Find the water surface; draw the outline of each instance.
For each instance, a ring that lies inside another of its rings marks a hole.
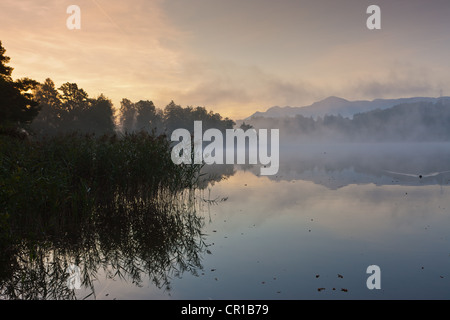
[[[178,214],[189,207],[190,214],[181,219],[163,221],[174,224],[180,234],[169,235],[170,245],[156,236],[153,247],[150,241],[138,240],[130,252],[123,252],[123,246],[117,248],[121,255],[119,259],[99,259],[98,265],[87,263],[88,257],[96,254],[88,252],[76,261],[82,269],[89,269],[90,285],[74,291],[74,298],[103,299],[386,299],[448,299],[450,295],[450,186],[450,149],[448,144],[422,144],[418,145],[354,145],[350,146],[326,145],[287,147],[280,154],[280,170],[276,176],[259,176],[259,168],[254,166],[227,166],[207,168],[210,172],[215,170],[216,181],[204,184],[204,188],[187,197],[195,205],[177,205]],[[371,265],[378,265],[381,270],[381,290],[369,290],[366,285],[367,269]],[[160,259],[153,260],[159,267],[151,269],[141,261],[158,251]],[[149,237],[154,233],[141,231],[141,236]],[[96,253],[103,257],[104,246]],[[115,254],[114,248],[110,248],[109,257]]]

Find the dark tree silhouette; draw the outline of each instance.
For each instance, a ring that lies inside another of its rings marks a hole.
[[[35,99],[40,103],[41,111],[30,127],[38,134],[48,134],[52,135],[60,133],[71,132],[77,131],[83,133],[91,133],[102,134],[114,132],[115,128],[112,102],[102,94],[97,99],[90,99],[87,93],[75,83],[65,83],[57,90],[54,83],[51,79],[47,79],[43,84],[39,84],[34,93]]]
[[[121,102],[119,120],[122,131],[126,132],[130,132],[134,131],[135,127],[136,117],[137,112],[135,104],[128,99],[123,98]]]
[[[85,132],[100,134],[112,133],[115,129],[114,118],[113,105],[111,101],[102,94],[96,99],[90,100],[90,106],[83,114],[81,120],[84,127],[81,129]]]
[[[247,124],[244,122],[240,125],[240,129],[241,129],[245,131],[248,131],[246,130],[254,128],[252,125],[248,124]]]
[[[35,99],[39,102],[41,109],[38,115],[31,124],[31,128],[36,132],[40,134],[56,134],[60,129],[63,110],[62,109],[62,104],[60,95],[55,86],[54,82],[48,78],[43,84],[39,84],[34,93]]]
[[[202,121],[203,129],[204,130],[211,128],[215,128],[222,131],[233,128],[236,123],[232,120],[227,118],[223,119],[219,113],[215,113],[211,111],[208,112],[204,107],[198,107],[194,108],[189,106],[185,108],[178,105],[173,101],[171,101],[164,110],[164,122],[166,130],[170,137],[173,130],[180,128],[184,128],[192,132],[194,121]]]
[[[62,91],[61,97],[63,113],[61,114],[63,122],[67,127],[71,127],[77,130],[81,130],[81,125],[80,121],[83,116],[83,113],[86,112],[89,107],[89,103],[88,94],[75,83],[64,83],[58,90]]]
[[[21,126],[25,124],[29,124],[37,115],[39,111],[39,104],[33,99],[32,95],[29,91],[33,89],[37,86],[37,82],[28,78],[24,78],[14,81],[11,76],[13,68],[6,65],[10,62],[10,58],[4,55],[6,51],[0,40],[0,124],[11,126]]]
[[[136,105],[137,116],[136,119],[136,130],[140,131],[143,130],[150,132],[157,129],[162,127],[162,116],[155,107],[152,101],[146,101],[140,100]]]

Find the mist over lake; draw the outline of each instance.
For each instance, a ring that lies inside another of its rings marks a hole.
[[[173,298],[192,299],[417,299],[441,299],[449,296],[449,268],[448,236],[449,218],[450,147],[449,143],[424,144],[412,143],[408,144],[321,144],[280,146],[280,172],[275,176],[260,176],[257,168],[250,166],[235,166],[235,173],[230,177],[208,188],[207,199],[216,200],[220,203],[209,204],[205,213],[207,241],[211,255],[205,256],[203,272],[197,277],[188,276],[174,282]],[[369,290],[365,284],[369,276],[365,271],[369,265],[378,265],[381,270],[381,290]]]

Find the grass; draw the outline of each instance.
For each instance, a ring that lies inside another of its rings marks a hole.
[[[28,225],[33,226],[34,232],[45,232],[53,225],[59,229],[68,221],[72,224],[92,213],[96,206],[114,201],[118,197],[126,199],[150,199],[158,195],[161,190],[168,190],[174,193],[185,188],[193,187],[199,171],[198,166],[178,166],[173,164],[170,158],[170,150],[168,140],[163,136],[156,137],[146,133],[130,134],[119,137],[115,135],[98,137],[90,135],[80,135],[74,134],[50,138],[31,142],[0,135],[0,217],[0,221],[14,217],[21,227]]]

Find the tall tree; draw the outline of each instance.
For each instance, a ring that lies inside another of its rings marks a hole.
[[[82,120],[85,127],[83,131],[88,132],[99,134],[105,134],[114,132],[115,127],[114,120],[114,116],[113,105],[111,101],[102,94],[96,99],[92,99],[89,107],[83,115]]]
[[[34,99],[39,102],[41,110],[38,115],[33,121],[31,126],[34,131],[41,134],[54,134],[60,130],[62,113],[63,113],[61,99],[60,95],[55,86],[54,82],[49,78],[43,83],[38,85],[34,92]]]
[[[84,132],[85,124],[83,123],[84,117],[90,105],[90,101],[87,93],[75,83],[70,83],[65,83],[58,89],[61,93],[62,111],[61,116],[63,131],[79,131]]]
[[[11,59],[5,55],[6,50],[0,40],[0,124],[18,125],[22,125],[30,123],[35,118],[39,112],[39,104],[34,100],[31,92],[39,83],[28,78],[24,78],[14,81],[11,76],[13,68],[7,65]]]
[[[164,115],[165,127],[169,137],[173,131],[179,128],[184,128],[193,131],[193,121],[191,118],[191,114],[192,108],[190,107],[184,108],[176,104],[173,100],[164,108]]]
[[[62,85],[58,90],[62,91],[61,92],[61,100],[63,104],[63,108],[66,112],[66,116],[70,121],[77,120],[82,112],[86,110],[89,106],[89,102],[88,95],[83,89],[79,88],[76,83],[71,83],[67,82]]]
[[[136,122],[137,112],[135,104],[128,99],[123,98],[121,102],[120,112],[119,117],[119,121],[123,132],[129,132],[134,131]]]
[[[162,126],[162,119],[160,115],[157,111],[152,101],[146,101],[140,100],[136,105],[137,114],[136,121],[136,130],[144,130],[150,132],[153,130],[156,130]]]

